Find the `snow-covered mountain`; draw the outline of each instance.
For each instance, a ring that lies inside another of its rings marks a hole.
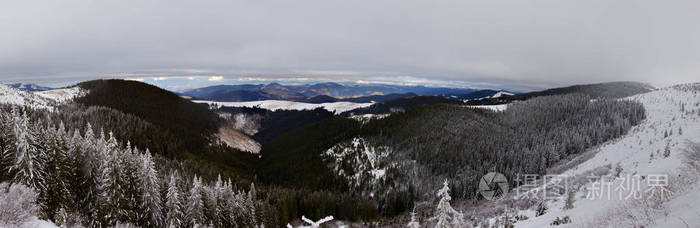
[[[557,219],[570,218],[571,223],[564,226],[569,227],[690,227],[700,224],[700,206],[696,203],[700,194],[699,171],[696,160],[693,168],[686,165],[684,155],[693,143],[700,143],[700,83],[675,86],[625,98],[641,102],[647,111],[647,118],[622,138],[605,144],[581,155],[551,170],[564,170],[560,173],[567,178],[569,191],[573,192],[571,200],[566,200],[566,196],[557,199],[545,201],[547,212],[543,215],[537,217],[534,207],[518,213],[530,218],[515,223],[515,227],[547,227]],[[650,195],[655,191],[669,191],[667,197],[660,198]],[[659,188],[654,187],[658,178],[666,180],[665,187]],[[573,202],[573,208],[565,209],[567,201]],[[597,193],[602,193],[602,197],[592,197]],[[635,199],[635,194],[639,194],[642,199]],[[491,222],[495,223],[496,219],[492,217]],[[501,220],[505,217],[497,217]]]
[[[55,105],[55,101],[38,95],[31,92],[24,91],[4,85],[0,85],[0,103],[3,103],[16,105],[25,106],[37,109],[47,109]]]
[[[10,104],[30,107],[36,109],[52,109],[56,105],[70,100],[80,96],[85,95],[86,91],[76,86],[64,88],[54,89],[32,92],[20,90],[6,85],[0,85],[0,103]]]
[[[11,84],[7,84],[8,86],[24,91],[34,92],[38,91],[42,91],[52,89],[49,87],[41,86],[36,84],[30,83],[15,83]]]

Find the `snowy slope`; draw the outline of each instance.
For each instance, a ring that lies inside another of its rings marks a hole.
[[[199,100],[193,100],[193,102],[200,103],[215,104],[220,106],[235,107],[257,107],[270,110],[312,110],[318,108],[323,108],[327,110],[338,114],[340,113],[358,108],[367,107],[374,103],[338,102],[315,104],[290,101],[274,100],[255,101],[243,102],[223,102]]]
[[[55,105],[54,101],[41,96],[39,96],[31,92],[23,91],[4,85],[0,85],[0,103],[11,104],[15,105],[26,106],[36,109],[51,109]]]
[[[688,146],[688,141],[700,142],[700,83],[666,88],[626,98],[643,103],[647,113],[647,119],[637,126],[633,127],[627,135],[617,140],[605,144],[594,150],[591,158],[561,173],[570,178],[569,183],[591,176],[592,171],[608,170],[606,178],[610,179],[611,191],[602,190],[603,197],[592,197],[586,198],[587,194],[592,194],[598,187],[587,181],[582,182],[583,186],[575,193],[574,209],[564,210],[564,200],[547,200],[548,208],[547,214],[537,217],[532,210],[521,212],[530,218],[516,223],[514,227],[548,227],[556,217],[570,216],[572,223],[557,227],[629,227],[633,226],[656,227],[687,227],[700,227],[700,187],[696,181],[698,173],[681,171],[684,166],[682,162],[682,153]],[[676,191],[666,200],[653,201],[637,200],[628,197],[630,180],[635,180],[635,174],[639,179],[640,191],[644,192],[651,189],[649,180],[655,175],[669,175],[670,189]],[[619,165],[620,179],[613,176]],[[670,152],[668,157],[664,156],[667,146]],[[658,207],[647,206],[658,202]],[[611,197],[607,197],[607,192],[611,192]],[[674,184],[682,182],[686,184]]]
[[[513,93],[502,91],[500,91],[495,94],[487,98],[496,98],[504,96],[510,96],[514,95]]]
[[[81,88],[77,86],[72,87],[47,90],[43,91],[35,92],[35,94],[48,99],[61,103],[71,100],[77,97],[85,95],[86,91]]]

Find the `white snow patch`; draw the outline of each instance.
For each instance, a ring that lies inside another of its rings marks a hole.
[[[43,91],[35,92],[35,94],[48,99],[53,100],[59,103],[63,103],[71,100],[77,97],[84,96],[87,92],[81,88],[77,86],[73,86],[73,87],[54,89]]]
[[[243,102],[224,102],[200,100],[191,100],[194,102],[199,103],[214,104],[219,106],[234,107],[257,107],[274,111],[279,110],[312,110],[318,108],[323,108],[329,111],[337,114],[358,108],[361,108],[370,106],[374,103],[336,102],[316,104],[290,101],[276,100],[253,101]]]
[[[382,119],[387,117],[391,114],[387,113],[385,114],[372,114],[354,115],[350,116],[349,118],[353,119],[362,123],[366,123],[372,120],[378,119]]]
[[[515,94],[503,91],[500,91],[495,94],[489,97],[490,98],[496,98],[504,96],[511,96]]]
[[[501,104],[499,105],[480,105],[466,106],[468,107],[475,108],[479,108],[486,109],[498,112],[507,110],[508,104]]]

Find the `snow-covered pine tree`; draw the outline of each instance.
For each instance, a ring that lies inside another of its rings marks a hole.
[[[166,198],[166,202],[165,206],[167,211],[166,218],[166,223],[169,228],[181,227],[182,223],[182,214],[179,190],[178,191],[177,183],[178,179],[176,175],[172,173],[169,178],[168,187]]]
[[[257,225],[256,210],[256,191],[255,186],[253,182],[251,182],[251,185],[248,194],[246,198],[245,205],[246,206],[244,209],[248,218],[247,217],[248,223],[248,224],[252,226],[256,226]]]
[[[216,184],[213,186],[203,185],[203,192],[204,196],[203,205],[203,211],[205,224],[212,226],[217,224],[218,218],[218,208],[217,204],[218,198],[217,193]],[[219,183],[220,180],[220,175],[216,182]]]
[[[10,172],[14,172],[13,182],[20,183],[32,188],[37,189],[41,187],[41,173],[43,161],[40,160],[45,156],[40,155],[41,151],[37,147],[35,134],[30,127],[29,119],[25,111],[21,116],[16,115],[16,111],[13,110],[13,133],[16,139],[15,146],[15,158],[13,164],[10,169]]]
[[[140,164],[138,173],[140,174],[139,182],[141,187],[141,204],[138,211],[138,224],[144,227],[157,227],[161,225],[162,218],[162,213],[161,198],[159,194],[160,188],[157,172],[149,150],[147,148],[144,154],[140,155]]]
[[[56,222],[58,212],[72,204],[72,198],[66,182],[69,178],[70,172],[70,165],[68,154],[69,149],[66,140],[64,128],[62,122],[58,129],[50,127],[44,130],[44,136],[41,143],[46,151],[45,163],[42,168],[43,175],[42,180],[43,185],[38,191],[39,195],[37,200],[40,207],[40,213],[42,218]]]
[[[447,180],[445,180],[441,189],[437,193],[439,200],[436,210],[436,215],[433,217],[437,222],[435,227],[438,228],[461,227],[463,222],[462,219],[462,214],[451,207],[450,203],[451,197],[449,193],[450,189]]]
[[[407,225],[408,228],[420,228],[420,224],[416,217],[415,208],[413,209],[415,210],[410,213],[411,217],[411,219],[409,223]]]
[[[123,182],[121,173],[123,160],[119,149],[116,145],[116,140],[110,132],[110,138],[107,144],[103,148],[107,151],[97,152],[99,154],[106,154],[106,159],[103,163],[102,168],[102,172],[99,191],[100,191],[100,197],[99,195],[96,219],[102,220],[102,226],[109,226],[119,221],[120,217],[123,213],[119,211],[124,203]]]
[[[189,195],[187,199],[187,204],[185,220],[187,227],[196,227],[200,226],[204,224],[203,214],[202,185],[201,178],[199,178],[195,175],[193,179],[193,185],[190,190]]]
[[[220,180],[217,180],[217,186],[215,187],[217,190],[217,204],[218,224],[224,227],[231,227],[235,226],[236,222],[236,215],[234,209],[240,208],[240,201],[236,197],[233,191],[231,186],[230,181],[224,181],[221,185]]]
[[[13,163],[15,155],[15,141],[16,141],[13,130],[14,124],[12,116],[0,110],[0,183],[11,180],[14,175],[10,173],[10,169]]]
[[[139,172],[140,160],[138,156],[137,157],[138,150],[134,151],[131,147],[131,143],[127,141],[127,146],[121,155],[123,160],[121,178],[123,180],[122,191],[124,195],[124,204],[120,205],[120,218],[124,221],[132,222],[137,221],[137,216],[139,207],[141,204],[141,188],[144,187],[139,184],[140,174]]]
[[[88,163],[89,162],[85,156],[83,146],[83,139],[78,130],[75,130],[72,137],[67,141],[69,150],[68,149],[69,171],[69,176],[66,182],[69,189],[68,189],[73,199],[70,205],[68,205],[67,211],[69,214],[74,213],[85,215],[91,215],[93,212],[93,198],[89,195],[94,186],[90,185],[93,183],[89,176]],[[76,222],[85,222],[83,221],[73,221],[78,218],[69,217],[67,219],[69,224]],[[83,220],[88,218],[79,218]]]

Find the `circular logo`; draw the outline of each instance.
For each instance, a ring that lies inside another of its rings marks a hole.
[[[497,198],[508,192],[509,188],[508,182],[506,178],[503,174],[495,172],[490,172],[480,178],[479,187],[479,192],[484,198],[488,200],[492,200]]]

